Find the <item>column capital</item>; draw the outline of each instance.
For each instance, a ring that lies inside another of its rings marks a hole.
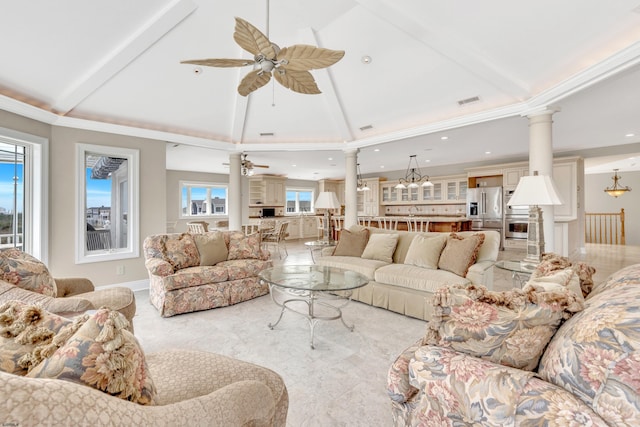
[[[526,113],[526,117],[530,119],[543,116],[551,116],[556,113],[561,111],[561,107],[549,107],[547,106],[538,110],[535,110],[527,114]]]

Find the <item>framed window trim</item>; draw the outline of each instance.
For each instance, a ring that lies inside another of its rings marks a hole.
[[[139,248],[139,165],[139,151],[135,149],[79,143],[76,146],[76,219],[75,260],[76,264],[110,261],[122,259],[136,258],[140,257]],[[99,154],[111,157],[125,158],[128,162],[127,193],[127,245],[122,248],[115,248],[103,251],[88,251],[86,240],[86,167],[85,160],[87,154]]]
[[[296,206],[294,212],[285,212],[285,216],[286,215],[290,215],[311,214],[315,213],[315,206],[314,206],[316,195],[315,197],[316,191],[311,187],[285,187],[285,195],[289,192],[296,192]],[[301,211],[300,208],[299,192],[307,192],[311,193],[310,207],[310,211]],[[287,204],[288,200],[285,200],[285,211],[288,209]]]
[[[178,207],[178,219],[189,220],[207,218],[215,218],[217,219],[228,218],[229,188],[228,183],[204,182],[198,181],[179,180]],[[218,213],[212,212],[209,214],[200,214],[194,215],[183,212],[182,200],[183,190],[186,188],[194,188],[192,187],[205,188],[224,188],[226,193],[224,213]]]

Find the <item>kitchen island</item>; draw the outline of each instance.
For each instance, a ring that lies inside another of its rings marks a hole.
[[[364,217],[367,226],[369,219],[371,227],[378,227],[386,220],[395,223],[395,229],[404,231],[409,230],[409,224],[415,221],[423,221],[426,225],[428,222],[428,228],[423,231],[438,232],[452,232],[467,231],[471,230],[471,220],[465,217],[457,216],[417,216],[394,216],[376,217],[368,218]]]

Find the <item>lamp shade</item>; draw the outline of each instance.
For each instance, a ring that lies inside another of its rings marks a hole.
[[[539,205],[537,206],[554,205],[559,205],[563,204],[561,199],[551,177],[544,175],[538,175],[534,171],[534,175],[522,177],[509,201],[508,206]]]
[[[315,208],[326,209],[337,209],[342,208],[340,204],[335,193],[333,192],[321,192],[316,200],[315,204]]]

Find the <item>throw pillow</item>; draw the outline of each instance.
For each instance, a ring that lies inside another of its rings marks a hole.
[[[579,301],[583,305],[585,300],[582,291],[578,274],[573,268],[567,268],[563,270],[558,270],[546,276],[536,277],[532,277],[523,288],[526,291],[529,287],[533,287],[536,291],[558,292],[562,292],[566,291],[571,292],[576,296],[577,301]]]
[[[359,231],[352,231],[347,229],[343,229],[340,234],[340,238],[336,247],[333,253],[334,256],[346,256],[361,257],[362,254],[367,244],[369,237],[369,229],[363,229]]]
[[[479,249],[485,238],[484,234],[478,233],[464,238],[452,232],[447,238],[445,247],[443,249],[438,262],[438,268],[444,270],[449,271],[461,277],[466,277],[469,267],[473,265],[476,261]]]
[[[234,231],[229,233],[228,255],[227,260],[248,259],[263,259],[264,257],[261,248],[261,238],[259,233],[248,235],[238,231]]]
[[[431,237],[420,235],[416,235],[411,242],[405,259],[404,264],[416,266],[431,269],[437,269],[441,253],[446,243],[446,237],[442,235]]]
[[[45,265],[38,259],[16,248],[12,248],[0,252],[0,278],[21,288],[49,296],[55,297],[57,293],[55,282]]]
[[[200,262],[198,250],[192,235],[188,233],[183,233],[179,234],[168,234],[161,237],[160,245],[162,253],[162,259],[169,263],[175,271],[190,267],[198,266]]]
[[[541,263],[536,268],[531,277],[536,278],[548,276],[554,274],[556,271],[561,270],[571,267],[578,275],[581,291],[585,298],[589,295],[594,285],[592,277],[595,272],[595,268],[588,266],[586,263],[580,262],[574,264],[566,257],[561,256],[554,253],[547,253],[543,255]]]
[[[526,290],[515,289],[504,292],[493,292],[480,285],[454,285],[441,288],[435,293],[433,299],[434,313],[423,342],[426,345],[438,345],[515,368],[530,370],[535,369],[544,350],[562,321],[584,306],[577,301],[575,294],[568,292],[539,292],[530,287]]]
[[[397,244],[399,235],[395,233],[377,233],[371,235],[361,256],[361,258],[377,260],[390,263],[394,260],[392,258]]]
[[[195,234],[194,238],[200,257],[200,266],[212,266],[222,261],[228,260],[228,249],[226,245],[223,233],[216,231],[213,232],[209,232],[202,234]]]
[[[49,343],[55,335],[59,331],[66,325],[71,324],[71,320],[62,317],[48,312],[38,306],[14,300],[5,303],[0,306],[0,370],[16,375],[26,375],[30,366],[30,355],[36,346]]]
[[[94,314],[59,348],[49,357],[43,360],[28,373],[27,377],[40,378],[49,378],[68,381],[92,387],[117,397],[140,404],[149,405],[154,404],[156,393],[155,385],[150,377],[144,354],[135,337],[125,329],[130,325],[121,313],[106,308],[102,308]]]

